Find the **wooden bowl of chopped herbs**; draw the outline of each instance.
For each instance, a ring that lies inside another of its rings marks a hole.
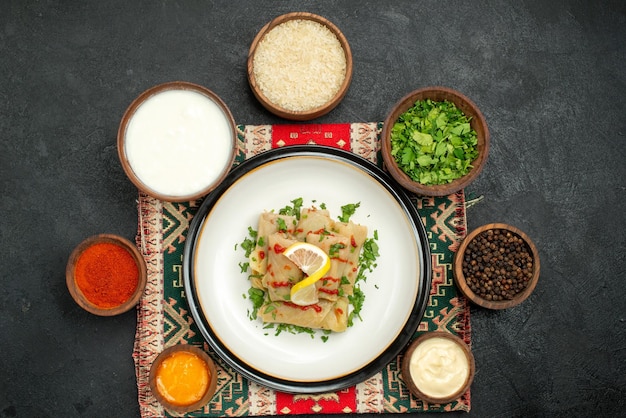
[[[498,310],[510,308],[521,303],[529,297],[536,287],[540,273],[540,260],[536,246],[526,233],[513,226],[502,223],[490,223],[477,228],[469,233],[461,243],[453,259],[453,270],[455,283],[462,294],[475,304],[485,308]]]
[[[343,33],[329,20],[319,15],[303,12],[292,12],[274,18],[261,29],[253,40],[248,55],[247,68],[249,84],[254,95],[267,110],[280,117],[291,120],[304,121],[314,119],[328,113],[338,105],[345,95],[351,82],[353,61],[350,47]]]
[[[391,175],[406,189],[417,194],[429,196],[445,196],[463,189],[479,175],[487,159],[490,141],[489,131],[484,117],[478,108],[469,98],[457,91],[444,87],[428,87],[413,91],[400,100],[393,108],[385,120],[382,133],[382,154],[385,166]]]

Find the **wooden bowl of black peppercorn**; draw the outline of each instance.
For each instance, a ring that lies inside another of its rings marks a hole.
[[[475,304],[490,309],[506,309],[517,305],[524,301],[533,291],[538,281],[540,270],[540,262],[537,248],[527,234],[515,227],[501,223],[491,223],[480,227],[469,233],[461,243],[453,259],[454,280],[460,292]]]

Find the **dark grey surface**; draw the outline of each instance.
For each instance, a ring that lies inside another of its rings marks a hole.
[[[133,238],[136,226],[136,191],[125,176],[116,157],[116,130],[124,110],[142,90],[164,81],[183,80],[205,85],[223,98],[240,124],[282,123],[259,106],[248,88],[245,70],[248,47],[257,31],[271,18],[288,11],[310,11],[326,16],[344,31],[354,54],[354,77],[349,92],[337,109],[314,122],[382,121],[395,101],[417,87],[440,84],[460,90],[476,102],[486,116],[492,136],[491,155],[482,175],[466,190],[468,197],[485,197],[468,210],[469,228],[494,221],[516,225],[533,237],[541,254],[542,274],[535,292],[524,304],[503,313],[472,309],[472,332],[477,371],[472,390],[472,416],[624,416],[626,404],[625,190],[626,124],[626,7],[624,1],[339,1],[160,1],[14,1],[3,1],[0,23],[0,232],[2,242],[0,301],[0,417],[139,416],[132,352],[135,324],[134,311],[115,318],[99,318],[82,311],[71,299],[64,284],[65,263],[73,247],[88,235],[107,232]]]

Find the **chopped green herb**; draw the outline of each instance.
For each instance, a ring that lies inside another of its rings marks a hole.
[[[478,155],[477,146],[477,135],[470,125],[470,118],[466,117],[452,102],[446,101],[437,102],[428,99],[416,101],[415,105],[399,116],[391,130],[391,153],[400,168],[413,180],[423,184],[443,184],[448,183],[467,174],[473,168],[472,163]]]
[[[257,288],[252,287],[248,289],[248,294],[253,306],[253,311],[249,314],[250,319],[254,320],[257,318],[258,310],[263,304],[265,300],[265,292]]]
[[[306,333],[310,335],[313,339],[315,336],[315,330],[311,328],[299,326],[288,324],[281,323],[276,325],[275,330],[276,328],[275,336],[279,335],[283,331],[293,334]]]
[[[279,232],[286,232],[287,230],[286,222],[281,218],[277,218],[277,220],[278,228]]]
[[[330,246],[329,250],[329,254],[328,254],[330,258],[338,258],[339,256],[339,251],[342,249],[346,248],[346,245],[342,243],[335,243]]]
[[[355,318],[359,318],[361,321],[360,313],[365,299],[365,295],[359,287],[355,286],[353,294],[348,297],[350,303],[353,307],[353,309],[350,313],[348,319],[348,327],[352,327]]]
[[[377,230],[374,233],[374,238],[367,239],[364,243],[362,251],[360,255],[359,262],[359,271],[355,280],[357,282],[361,280],[365,281],[367,272],[371,272],[377,265],[376,260],[379,255],[379,249],[378,245],[376,241],[378,238]]]
[[[358,203],[345,205],[341,207],[342,213],[342,214],[339,218],[340,221],[345,223],[349,222],[350,217],[355,213],[357,208],[360,206],[360,202]]]
[[[296,219],[300,219],[300,214],[303,203],[303,198],[300,197],[291,201],[292,204],[293,202],[293,206],[286,206],[283,208],[279,210],[279,214],[284,215],[296,216]]]
[[[241,244],[242,249],[244,249],[246,258],[250,256],[250,255],[255,248],[257,244],[256,239],[258,234],[256,230],[255,231],[252,227],[248,227],[249,238],[247,236]]]

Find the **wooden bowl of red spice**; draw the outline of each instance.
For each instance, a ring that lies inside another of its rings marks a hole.
[[[135,245],[123,237],[111,234],[100,234],[86,239],[77,246],[70,255],[66,269],[66,284],[71,295],[78,305],[87,311],[99,316],[113,316],[126,312],[137,305],[147,281],[147,270],[145,261]]]
[[[217,387],[217,370],[213,361],[207,353],[198,347],[186,344],[179,344],[167,348],[159,354],[151,366],[149,378],[149,384],[152,392],[156,399],[168,410],[177,413],[182,414],[196,410],[207,404],[214,395]]]
[[[528,235],[516,227],[502,223],[490,223],[477,228],[469,233],[461,243],[453,259],[453,270],[455,283],[462,294],[475,304],[485,308],[498,310],[512,307],[521,303],[529,297],[536,287],[540,273],[540,261],[538,251],[535,245]]]

